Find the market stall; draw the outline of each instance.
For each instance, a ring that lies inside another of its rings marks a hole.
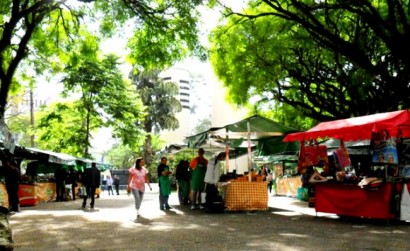
[[[222,144],[223,148],[219,148],[218,151],[225,151],[227,157],[224,167],[224,175],[230,177],[224,195],[225,206],[227,210],[267,210],[268,195],[267,182],[263,181],[262,177],[257,178],[253,176],[252,171],[257,172],[259,167],[254,163],[252,163],[252,153],[262,149],[269,152],[268,154],[281,153],[285,152],[293,146],[298,145],[293,143],[282,143],[283,137],[288,133],[297,131],[295,129],[285,126],[266,118],[256,115],[234,123],[221,127],[212,128],[205,132],[194,135],[187,138],[188,146],[192,148],[197,148],[210,145],[214,142]],[[237,161],[233,162],[229,159],[230,153],[234,149],[235,151],[243,149],[246,155],[241,162]]]
[[[403,202],[406,189],[403,189],[409,177],[404,174],[410,160],[405,152],[410,148],[405,139],[410,137],[410,111],[405,110],[358,117],[321,123],[305,132],[288,134],[284,139],[285,142],[294,141],[301,141],[299,168],[305,170],[308,166],[308,161],[315,166],[317,159],[321,160],[321,166],[329,172],[329,166],[333,163],[327,163],[327,158],[317,158],[314,153],[310,156],[305,154],[306,147],[315,148],[315,144],[310,145],[305,142],[314,142],[318,139],[336,138],[341,140],[342,144],[334,155],[336,168],[335,173],[328,173],[324,175],[332,175],[331,179],[322,180],[316,183],[312,182],[314,189],[314,206],[316,211],[348,216],[384,219],[391,219],[395,218],[406,219],[405,212],[409,210],[400,206]],[[371,140],[371,152],[368,156],[368,166],[360,166],[360,163],[351,163],[346,153],[343,142],[355,141],[358,140]]]

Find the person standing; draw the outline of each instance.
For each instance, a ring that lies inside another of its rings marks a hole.
[[[178,186],[178,197],[180,205],[188,205],[189,203],[189,183],[190,179],[189,166],[189,162],[185,160],[181,160],[177,166],[176,168],[176,172],[175,173]]]
[[[191,171],[192,169],[191,186],[192,193],[191,206],[191,210],[197,209],[198,208],[203,209],[202,205],[201,204],[201,198],[200,194],[204,189],[204,181],[208,160],[204,158],[204,154],[205,152],[203,148],[199,148],[198,151],[198,156],[191,160],[190,165],[189,164]]]
[[[62,165],[59,165],[56,169],[54,173],[55,182],[56,184],[56,200],[57,202],[66,200],[65,199],[65,187],[67,175],[67,171],[65,169]]]
[[[173,172],[171,172],[169,167],[167,164],[167,158],[165,157],[161,157],[161,162],[159,166],[157,167],[157,171],[159,182],[159,194],[160,210],[164,210],[164,209],[168,210],[171,209],[168,202],[169,196],[171,192],[171,185],[169,175]]]
[[[266,166],[268,165],[263,165],[260,170],[259,173],[263,178],[264,179],[262,180],[267,182],[267,188],[270,195],[272,192],[272,186],[273,182],[271,170]]]
[[[4,159],[2,159],[3,169],[4,167],[3,172],[5,180],[5,184],[8,196],[9,208],[10,213],[20,212],[20,206],[18,192],[19,186],[21,179],[21,174],[17,164],[12,158],[11,154],[7,153],[4,153]]]
[[[144,168],[144,161],[142,158],[138,158],[136,161],[135,167],[131,167],[129,170],[128,185],[127,190],[130,194],[132,192],[133,196],[134,196],[136,212],[136,216],[135,220],[137,220],[139,215],[139,211],[144,196],[145,190],[145,183],[147,184],[151,191],[152,191],[149,180],[148,173],[147,169]]]
[[[111,195],[114,195],[113,188],[112,189],[113,181],[111,176],[107,176],[106,182],[107,186],[108,194],[109,196],[111,192]]]
[[[218,190],[217,186],[220,178],[220,171],[221,167],[220,165],[220,161],[224,160],[226,156],[225,152],[220,152],[215,158],[211,159],[207,168],[205,177],[204,182],[205,180],[206,192],[206,201],[205,205],[207,209],[211,210],[214,202],[216,202],[218,198]]]
[[[82,204],[82,208],[85,208],[87,202],[87,198],[90,197],[91,201],[90,204],[90,208],[92,209],[94,208],[95,198],[96,189],[100,187],[101,178],[101,174],[95,162],[92,162],[92,167],[87,169],[86,169],[85,173],[84,182],[86,189],[87,196],[84,196],[83,202]]]
[[[119,191],[120,179],[118,175],[115,175],[114,177],[114,181],[113,181],[115,189],[117,195],[119,195]]]
[[[78,185],[77,180],[77,175],[76,171],[75,171],[73,166],[71,166],[70,169],[69,175],[68,180],[69,178],[69,183],[71,184],[72,200],[75,200],[76,197],[75,193],[75,189],[77,186]]]

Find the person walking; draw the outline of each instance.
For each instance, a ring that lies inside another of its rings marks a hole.
[[[111,176],[107,176],[106,183],[107,185],[108,195],[114,195],[113,188],[112,189],[113,181],[113,180]]]
[[[171,185],[169,175],[172,174],[168,165],[167,164],[167,158],[162,156],[160,165],[157,167],[157,171],[159,182],[159,194],[160,210],[164,210],[164,209],[168,210],[171,209],[168,202],[169,196],[171,192]]]
[[[205,206],[208,210],[212,210],[213,206],[213,203],[217,201],[218,199],[218,188],[217,188],[220,177],[220,171],[221,167],[220,165],[220,161],[224,160],[226,156],[225,152],[220,152],[217,156],[211,159],[207,168],[205,177],[204,182],[205,180],[206,192],[206,201]]]
[[[147,169],[144,168],[144,161],[142,158],[138,158],[136,161],[135,167],[133,167],[129,168],[128,186],[127,189],[128,193],[132,193],[134,197],[135,202],[136,216],[135,220],[137,220],[140,215],[139,212],[144,195],[145,191],[145,183],[147,184],[151,191],[152,191],[149,180],[148,173]]]
[[[203,209],[203,207],[201,204],[201,198],[200,194],[204,189],[204,181],[206,170],[208,164],[208,160],[204,158],[204,154],[205,152],[203,148],[199,148],[198,151],[198,156],[191,160],[190,165],[189,164],[191,171],[192,169],[191,187],[192,193],[191,206],[191,210],[198,209],[196,208]]]
[[[96,189],[100,187],[101,178],[101,174],[95,162],[92,162],[92,167],[85,170],[84,185],[86,186],[86,190],[87,196],[84,196],[82,205],[82,209],[86,207],[87,199],[89,196],[91,200],[90,204],[90,208],[93,209],[94,207],[95,201],[95,197]]]
[[[119,191],[120,179],[118,175],[115,175],[114,177],[114,181],[113,181],[115,189],[117,195],[119,195]]]

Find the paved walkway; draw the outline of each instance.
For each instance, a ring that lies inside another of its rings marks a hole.
[[[141,211],[142,216],[137,222],[133,221],[135,213],[132,197],[125,194],[110,196],[104,194],[97,200],[95,210],[81,209],[81,200],[61,202],[42,203],[33,207],[24,207],[21,212],[10,217],[10,222],[13,232],[15,251],[32,250],[224,250],[301,250],[410,250],[410,225],[405,223],[387,225],[382,222],[371,222],[363,220],[350,221],[338,219],[335,215],[319,214],[317,218],[314,209],[306,207],[306,203],[288,197],[269,197],[269,211],[245,212],[228,212],[221,214],[208,214],[201,210],[193,210],[178,205],[176,193],[171,194],[170,203],[173,209],[169,211],[160,211],[158,204],[158,190],[146,192]],[[157,188],[155,183],[152,187]]]

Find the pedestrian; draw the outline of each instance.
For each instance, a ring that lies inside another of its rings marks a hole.
[[[204,181],[208,160],[204,158],[204,154],[205,152],[203,148],[199,148],[198,151],[198,156],[191,160],[190,165],[189,164],[191,171],[192,169],[191,186],[192,193],[191,206],[191,210],[197,209],[198,208],[203,209],[203,206],[201,204],[201,198],[200,194],[204,189]]]
[[[115,189],[117,195],[119,195],[119,191],[120,179],[118,175],[115,175],[114,178],[114,182],[113,180]]]
[[[54,175],[56,186],[56,200],[57,202],[64,201],[65,199],[65,187],[66,183],[67,173],[66,169],[61,165],[58,165],[56,169],[55,170]]]
[[[271,171],[267,165],[263,165],[259,171],[259,173],[258,174],[262,176],[263,180],[267,182],[267,188],[270,195],[272,192],[272,188],[273,182],[272,175]]]
[[[206,190],[205,188],[206,194],[206,201],[205,205],[208,210],[212,210],[214,202],[218,201],[218,184],[220,177],[220,171],[221,167],[220,165],[220,161],[224,160],[226,156],[225,152],[220,152],[217,156],[211,159],[207,168],[205,177],[204,181],[205,181]]]
[[[179,204],[182,205],[189,205],[189,185],[190,181],[189,162],[186,160],[181,160],[177,166],[176,168],[176,172],[175,173],[178,186],[178,194]]]
[[[87,199],[89,196],[91,200],[90,204],[90,208],[93,209],[94,207],[95,201],[95,197],[96,189],[100,187],[101,178],[101,174],[99,169],[97,168],[97,164],[94,162],[92,162],[92,167],[85,170],[84,184],[86,187],[86,191],[87,195],[83,199],[82,208],[86,208],[85,207],[87,203]]]
[[[77,186],[78,185],[77,180],[77,173],[74,168],[75,167],[71,166],[70,169],[68,180],[69,180],[69,184],[71,184],[72,200],[75,200],[76,196],[75,193],[75,189]]]
[[[171,209],[168,202],[170,193],[171,193],[171,185],[169,175],[172,174],[168,165],[167,164],[167,158],[165,157],[161,157],[161,162],[159,166],[157,167],[157,171],[159,183],[159,194],[160,210],[164,210],[164,209],[168,210]]]
[[[113,181],[113,180],[111,176],[107,176],[106,182],[107,186],[108,194],[109,196],[111,192],[111,195],[114,195],[113,188],[112,189]]]
[[[134,197],[135,203],[136,212],[136,216],[135,220],[137,220],[140,215],[139,212],[140,207],[144,196],[145,190],[145,183],[148,183],[147,184],[151,191],[152,191],[149,180],[148,173],[147,169],[145,169],[144,164],[145,164],[143,159],[139,157],[136,161],[135,167],[131,167],[129,170],[128,185],[127,189],[128,193],[132,193]]]
[[[20,211],[20,206],[18,192],[21,179],[21,174],[18,166],[16,162],[12,158],[12,154],[7,151],[3,152],[2,161],[2,172],[4,176],[6,189],[8,195],[9,209],[10,213],[15,213]]]

